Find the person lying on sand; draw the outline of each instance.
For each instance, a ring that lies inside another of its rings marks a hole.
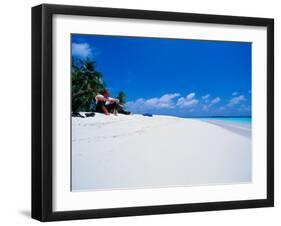
[[[112,113],[115,115],[117,115],[117,110],[119,107],[123,107],[123,106],[119,104],[119,100],[114,98],[109,97],[110,94],[109,93],[107,90],[105,90],[100,94],[96,95],[95,100],[96,98],[96,112],[104,113],[106,115],[110,115],[108,114]]]

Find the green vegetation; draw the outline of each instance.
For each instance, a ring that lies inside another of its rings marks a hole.
[[[122,91],[120,91],[117,96],[116,99],[118,99],[120,104],[123,105],[125,104],[126,100],[126,94]]]
[[[106,89],[106,85],[102,77],[102,73],[96,70],[96,62],[89,59],[83,60],[75,58],[72,58],[72,72],[71,70],[72,76],[72,112],[79,112],[81,111],[90,112],[94,111],[95,107],[95,97],[98,93],[102,93],[103,90]],[[117,97],[122,105],[125,104],[126,94],[122,91],[120,91]]]

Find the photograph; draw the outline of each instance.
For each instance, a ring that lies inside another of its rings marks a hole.
[[[252,125],[252,42],[246,42],[185,39],[177,39],[161,37],[138,37],[71,33],[71,40],[71,127],[71,192],[162,188],[246,184],[252,183],[252,145],[251,141]]]
[[[32,7],[32,59],[31,82],[32,98],[31,217],[40,221],[53,221],[152,215],[269,207],[274,207],[274,18],[224,13],[203,14],[196,11],[192,12],[161,10],[122,8],[73,5],[42,4]]]

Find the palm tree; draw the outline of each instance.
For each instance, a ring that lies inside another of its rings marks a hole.
[[[117,96],[116,99],[118,99],[120,104],[123,105],[126,103],[126,94],[122,91],[120,91]]]
[[[91,107],[95,96],[105,88],[105,85],[102,79],[102,74],[96,70],[95,65],[96,62],[89,59],[81,60],[78,62],[73,59],[72,64],[72,112],[85,111],[91,111]]]

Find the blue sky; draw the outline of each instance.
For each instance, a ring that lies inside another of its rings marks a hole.
[[[173,115],[185,117],[190,116],[251,116],[251,43],[211,41],[165,39],[155,38],[125,37],[94,35],[84,35],[72,34],[72,56],[79,58],[89,58],[96,61],[97,70],[103,73],[103,77],[112,97],[116,96],[121,89],[127,96],[126,108],[135,113],[148,113]]]

